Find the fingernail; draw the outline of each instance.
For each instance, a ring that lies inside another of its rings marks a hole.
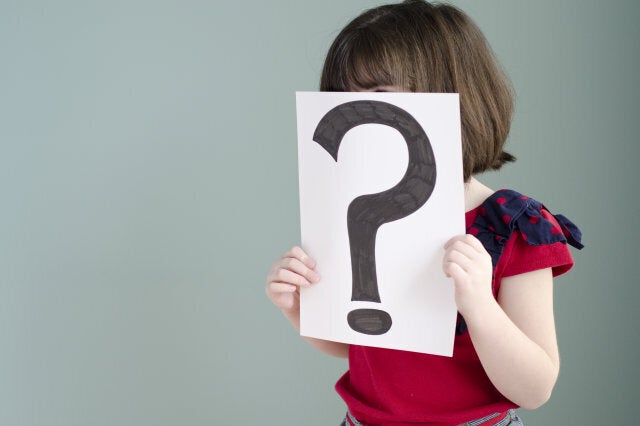
[[[311,271],[310,276],[312,282],[317,283],[320,279],[320,278],[319,274],[314,271]]]

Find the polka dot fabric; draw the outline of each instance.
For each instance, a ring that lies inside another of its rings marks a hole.
[[[542,204],[535,200],[512,190],[503,189],[495,193],[484,202],[479,208],[479,212],[472,226],[467,229],[468,233],[477,237],[482,243],[491,256],[495,268],[507,242],[516,228],[521,233],[522,237],[528,244],[533,245],[553,244],[559,242],[567,243],[579,249],[583,248],[581,241],[582,235],[580,231],[572,222],[562,215],[552,215]]]

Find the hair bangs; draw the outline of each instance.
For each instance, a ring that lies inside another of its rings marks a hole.
[[[398,47],[393,45],[392,41],[380,36],[365,28],[357,30],[351,37],[339,46],[331,46],[326,62],[326,67],[321,84],[320,91],[346,91],[367,90],[380,86],[405,86],[402,76],[407,72],[402,67],[403,62],[397,57]]]

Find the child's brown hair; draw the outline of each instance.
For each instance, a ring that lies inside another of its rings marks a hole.
[[[510,82],[497,62],[488,43],[474,22],[464,13],[451,5],[430,3],[419,0],[407,0],[403,3],[380,6],[366,11],[349,23],[339,34],[329,49],[324,65],[320,85],[321,91],[351,91],[379,86],[398,86],[409,92],[429,92],[460,93],[464,182],[472,175],[492,169],[497,170],[505,163],[516,159],[502,149],[508,136],[513,112],[513,97]]]

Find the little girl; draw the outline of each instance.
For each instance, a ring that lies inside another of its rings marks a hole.
[[[554,216],[539,202],[511,190],[493,191],[471,176],[502,166],[515,158],[501,149],[509,133],[513,104],[510,86],[479,29],[463,12],[449,5],[434,5],[418,0],[408,0],[403,3],[382,6],[366,11],[346,26],[330,47],[322,74],[320,86],[322,91],[387,91],[460,93],[467,235],[454,236],[444,246],[442,269],[455,288],[455,300],[459,312],[453,357],[448,357],[369,347],[305,338],[314,347],[331,355],[349,358],[349,371],[336,383],[336,389],[349,409],[342,425],[522,425],[513,410],[520,406],[532,410],[548,401],[558,375],[559,361],[553,311],[553,277],[569,270],[574,264],[566,243],[581,249],[580,231],[562,215]],[[299,330],[299,288],[322,284],[313,260],[300,247],[294,247],[274,264],[267,278],[266,294],[295,328]]]

